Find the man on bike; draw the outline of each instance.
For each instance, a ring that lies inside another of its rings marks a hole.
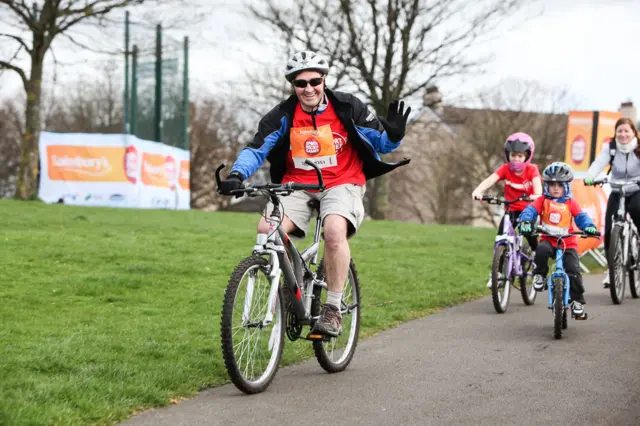
[[[294,193],[282,199],[285,216],[281,225],[286,233],[301,237],[306,234],[313,212],[309,204],[311,200],[319,201],[325,243],[324,265],[328,291],[326,303],[313,331],[334,337],[340,334],[342,322],[340,308],[342,293],[347,277],[351,257],[348,238],[354,235],[364,217],[363,199],[366,180],[382,175],[410,161],[405,159],[397,163],[381,162],[379,155],[392,152],[400,145],[405,133],[407,121],[411,108],[404,109],[404,102],[391,101],[386,119],[375,115],[369,111],[363,102],[353,95],[327,89],[325,80],[330,68],[327,60],[315,52],[303,51],[295,54],[287,63],[284,76],[293,86],[294,94],[274,108],[260,120],[258,130],[253,139],[241,152],[230,173],[220,184],[220,193],[230,195],[267,160],[270,162],[270,176],[273,183],[294,182],[312,184],[317,182],[316,172],[303,162],[310,159],[321,169],[327,190],[321,193],[307,191]],[[269,225],[263,216],[258,225],[258,233],[269,233]],[[274,207],[269,204],[267,214]]]

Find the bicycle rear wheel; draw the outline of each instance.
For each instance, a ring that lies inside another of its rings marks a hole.
[[[554,326],[554,337],[557,339],[561,339],[562,335],[563,323],[564,308],[563,297],[563,280],[559,277],[554,278],[552,283],[553,287],[553,304]]]
[[[610,290],[611,298],[614,304],[621,304],[624,300],[627,276],[627,272],[623,257],[623,239],[622,228],[618,226],[614,226],[611,232],[608,254],[608,259],[610,279]]]
[[[507,311],[510,296],[511,282],[507,277],[511,273],[508,269],[509,263],[509,253],[508,248],[504,245],[500,245],[496,247],[493,259],[492,274],[491,276],[492,280],[491,292],[492,290],[492,299],[495,310],[499,313],[503,313]]]
[[[344,288],[340,310],[342,317],[342,331],[339,336],[328,341],[318,340],[313,340],[313,347],[317,360],[323,369],[330,373],[340,372],[345,370],[354,356],[359,338],[361,301],[359,282],[355,265],[351,260],[349,267],[347,280]],[[314,288],[311,309],[312,318],[317,319],[326,300],[326,291],[319,286]],[[324,276],[324,260],[322,260],[318,268],[318,275]]]
[[[275,301],[273,321],[269,324],[263,323],[271,302],[269,298],[270,282],[267,272],[268,260],[258,256],[251,256],[242,261],[233,272],[226,289],[224,300],[221,324],[222,353],[227,371],[232,381],[238,389],[248,394],[263,392],[274,378],[279,366],[284,344],[284,313],[279,292]]]

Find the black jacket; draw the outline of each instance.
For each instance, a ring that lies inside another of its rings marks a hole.
[[[326,96],[334,108],[337,116],[346,129],[349,141],[363,162],[363,171],[367,180],[389,172],[397,167],[408,164],[410,160],[406,158],[396,163],[389,163],[381,161],[378,154],[385,154],[394,151],[401,143],[391,142],[377,117],[367,109],[366,105],[353,95],[325,89]],[[267,159],[271,164],[270,173],[272,182],[280,184],[285,173],[287,155],[290,148],[289,130],[292,126],[293,117],[298,99],[293,95],[274,108],[260,120],[258,130],[253,139],[242,151],[232,168],[232,172],[238,172],[245,179],[252,175]]]

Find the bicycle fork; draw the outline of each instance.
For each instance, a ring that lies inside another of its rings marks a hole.
[[[556,269],[551,275],[548,280],[548,291],[549,309],[553,309],[554,295],[554,283],[553,285],[554,278],[561,277],[563,284],[563,308],[567,309],[569,302],[569,294],[570,284],[568,275],[564,272],[563,261],[563,256],[564,254],[562,250],[556,250],[556,257],[555,261],[556,265]]]
[[[268,239],[266,234],[258,234],[256,244],[253,251],[253,255],[266,255],[269,259],[269,271],[267,275],[270,281],[270,290],[268,298],[268,307],[265,318],[262,323],[263,326],[271,323],[275,314],[277,299],[277,294],[280,278],[282,271],[280,267],[278,255],[279,252],[284,252],[284,247],[276,244],[275,238],[271,235]],[[245,300],[243,312],[243,323],[249,320],[253,297],[256,274],[250,274],[245,295]]]

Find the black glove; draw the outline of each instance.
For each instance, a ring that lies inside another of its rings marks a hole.
[[[404,136],[409,115],[411,111],[411,107],[406,108],[408,109],[404,113],[404,101],[395,100],[390,103],[386,119],[382,117],[378,117],[387,133],[389,140],[395,143],[401,141]]]
[[[218,192],[223,195],[236,195],[236,199],[242,196],[242,193],[234,194],[231,191],[239,189],[242,187],[243,176],[238,172],[233,171],[228,175],[226,180],[222,180],[218,189]]]

